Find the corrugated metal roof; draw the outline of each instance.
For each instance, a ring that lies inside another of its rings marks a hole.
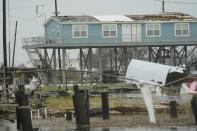
[[[102,22],[109,22],[110,21],[115,22],[122,21],[126,22],[129,21],[133,21],[133,19],[131,18],[126,17],[128,16],[122,15],[94,15],[93,17]]]

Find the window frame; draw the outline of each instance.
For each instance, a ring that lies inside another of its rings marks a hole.
[[[190,24],[188,23],[174,23],[174,31],[175,37],[181,37],[190,36]],[[177,25],[180,24],[181,24],[181,31],[183,31],[183,24],[187,24],[188,26],[188,34],[186,35],[180,34],[182,35],[177,35],[176,31],[177,33]]]
[[[159,23],[147,23],[146,26],[146,37],[161,37],[161,24]],[[152,25],[153,27],[153,35],[148,35],[148,25]],[[155,29],[154,31],[155,26],[154,28],[155,25],[159,25],[159,35],[155,35],[154,33]]]
[[[118,34],[117,29],[117,24],[102,24],[102,37],[105,38],[114,38],[118,36],[118,35],[117,32]],[[113,26],[111,25],[115,25],[116,36],[115,34],[115,36],[111,36],[110,33],[111,29],[110,31],[110,26]],[[104,36],[104,27],[105,25],[109,25],[109,36]]]
[[[86,24],[72,24],[72,38],[88,38],[88,25]],[[74,26],[79,26],[79,31],[80,29],[79,33],[79,37],[78,37],[74,35],[75,31],[74,30]],[[85,36],[80,35],[82,34],[82,26],[86,26],[86,29],[87,35]]]

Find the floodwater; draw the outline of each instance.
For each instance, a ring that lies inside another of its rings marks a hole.
[[[83,129],[61,129],[53,128],[55,129],[51,128],[42,128],[38,130],[40,131],[197,131],[197,127],[137,127],[133,128],[121,127],[111,127],[109,128],[99,128]],[[16,129],[16,125],[14,124],[0,124],[0,131],[17,131]]]

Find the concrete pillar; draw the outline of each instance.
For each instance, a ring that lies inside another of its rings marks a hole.
[[[102,48],[99,48],[99,65],[100,79],[101,83],[102,81],[102,74],[103,70],[102,61]]]
[[[64,49],[62,49],[62,62],[63,70],[65,71],[62,71],[62,75],[63,85],[65,88],[66,80],[66,70],[65,72],[66,68],[66,65],[65,60],[66,50]]]

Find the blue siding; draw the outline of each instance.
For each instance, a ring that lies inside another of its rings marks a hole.
[[[63,25],[62,25],[57,22],[53,20],[54,21],[52,21],[49,23],[47,25],[45,29],[45,34],[46,40],[51,40],[52,43],[54,43],[58,40],[57,36],[57,32],[60,31],[60,36],[61,35],[63,34],[61,32],[64,30],[61,30]],[[59,28],[56,27],[59,26]]]
[[[60,31],[61,41],[65,43],[88,43],[92,44],[97,43],[121,43],[122,41],[122,27],[121,29],[122,24],[117,24],[117,37],[107,38],[103,38],[102,35],[102,24],[89,24],[88,27],[88,38],[72,38],[72,24],[66,24],[62,25],[57,22],[53,20],[49,23],[48,23],[45,29],[46,33],[46,39],[49,40],[50,40],[55,43],[56,42],[58,42],[57,34],[58,30]],[[189,36],[179,37],[175,36],[174,25],[175,27],[174,23],[160,23],[161,25],[161,36],[159,37],[146,37],[146,25],[145,23],[141,24],[141,41],[144,42],[176,42],[180,41],[185,42],[197,41],[197,22],[195,23],[190,23],[189,26],[190,34]],[[58,28],[57,29],[57,24],[60,27]]]
[[[121,42],[122,37],[121,36],[122,33],[121,28],[119,23],[117,26],[117,31],[118,29],[117,36],[118,37],[108,38],[103,38],[102,35],[102,24],[89,24],[88,27],[88,38],[72,38],[72,25],[70,24],[65,24],[62,29],[61,36],[65,44],[66,43],[108,43]]]
[[[189,27],[190,33],[189,31],[189,36],[175,36],[175,23],[161,23],[161,36],[159,37],[146,37],[146,24],[142,24],[142,42],[180,42],[178,41],[184,42],[188,42],[197,41],[197,23],[189,23]]]

